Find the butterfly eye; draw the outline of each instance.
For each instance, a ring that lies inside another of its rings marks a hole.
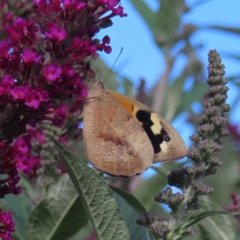
[[[169,142],[171,139],[169,137],[165,137],[165,141]]]

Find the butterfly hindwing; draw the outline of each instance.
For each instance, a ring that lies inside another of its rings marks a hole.
[[[146,106],[141,103],[134,100],[126,96],[110,90],[105,90],[108,92],[133,116],[139,123],[144,129],[152,145],[155,154],[154,157],[154,162],[168,161],[181,158],[185,156],[187,152],[187,149],[185,143],[177,132],[167,121],[152,110]]]

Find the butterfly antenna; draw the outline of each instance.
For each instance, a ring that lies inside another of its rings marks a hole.
[[[107,79],[112,71],[112,70],[119,58],[123,51],[123,47],[121,47],[120,53],[118,55],[112,66],[109,71],[106,77],[105,76],[105,81],[104,79],[103,84]]]

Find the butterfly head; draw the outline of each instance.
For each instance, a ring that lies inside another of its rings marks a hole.
[[[105,89],[101,80],[98,80],[92,84],[89,89],[88,93],[88,97],[91,97],[89,98],[101,95],[104,90]]]

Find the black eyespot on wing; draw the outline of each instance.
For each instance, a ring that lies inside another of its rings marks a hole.
[[[164,140],[168,142],[171,140],[167,133],[163,128],[161,131],[161,135],[162,135]]]

